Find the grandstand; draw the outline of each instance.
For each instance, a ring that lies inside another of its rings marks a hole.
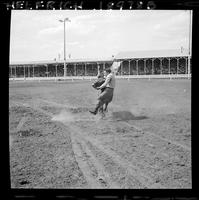
[[[115,56],[115,60],[120,61],[121,61],[121,66],[118,72],[120,76],[130,75],[128,76],[136,75],[140,77],[144,77],[142,75],[146,76],[147,75],[151,77],[172,77],[170,76],[177,77],[190,77],[191,71],[191,65],[188,63],[191,62],[191,58],[189,55],[188,50],[184,49],[183,52],[181,48],[181,50],[163,50],[143,51],[139,51],[121,52]]]
[[[120,52],[114,57],[106,59],[66,59],[66,77],[64,77],[64,60],[57,61],[53,60],[53,61],[24,62],[10,63],[9,70],[9,80],[46,80],[53,79],[57,80],[66,79],[74,79],[78,78],[83,79],[89,79],[94,78],[97,74],[99,65],[100,71],[110,67],[114,61],[118,61],[122,63],[121,64],[116,75],[117,75],[117,78],[162,78],[191,77],[191,57],[186,49],[181,50],[162,50],[140,51],[136,51]]]

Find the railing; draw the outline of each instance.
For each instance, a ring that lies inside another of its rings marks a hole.
[[[79,80],[90,80],[96,79],[96,76],[68,76],[64,77],[63,76],[59,77],[25,77],[27,78],[21,77],[17,78],[13,77],[14,78],[9,78],[9,81],[59,81],[72,80],[70,81]],[[160,74],[156,75],[121,75],[117,75],[116,78],[119,79],[172,79],[185,78],[189,79],[191,78],[191,74]]]

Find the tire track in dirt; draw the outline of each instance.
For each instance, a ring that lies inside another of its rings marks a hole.
[[[65,124],[75,135],[75,137],[79,136],[79,140],[83,140],[87,142],[88,142],[94,146],[113,160],[116,165],[120,166],[124,169],[125,169],[143,185],[147,187],[145,188],[163,188],[165,187],[160,184],[154,182],[149,176],[142,172],[141,171],[140,169],[128,161],[122,158],[113,151],[110,149],[109,149],[100,143],[99,141],[92,137],[84,134],[82,137],[81,132],[81,130],[76,126],[71,126],[71,123],[70,125],[65,123]],[[71,127],[68,127],[69,126]]]
[[[132,164],[127,161],[123,159],[118,155],[114,152],[110,150],[104,149],[104,147],[101,143],[100,145],[99,142],[93,138],[94,139],[90,139],[90,136],[86,136],[87,140],[88,141],[92,144],[93,144],[101,150],[99,151],[101,151],[106,154],[114,160],[117,165],[121,166],[125,169],[127,169],[134,177],[136,173],[136,178],[144,185],[148,188],[163,188],[165,187],[158,183],[154,183],[154,182],[150,177],[146,175],[142,172],[140,172],[139,168],[135,167],[137,166],[132,166]],[[82,130],[77,130],[80,129],[76,126],[71,126],[71,124],[62,123],[67,126],[71,133],[77,133],[74,135],[81,135]],[[80,151],[78,152],[78,148],[76,148],[77,146],[75,142],[73,142],[73,146],[75,147],[75,151],[78,159],[78,154],[80,155]],[[80,167],[82,170],[83,174],[87,173],[86,170],[86,166],[81,164],[79,165],[82,165],[82,168]],[[47,114],[49,114],[49,113],[39,108],[38,112],[39,111],[41,111]],[[88,174],[86,174],[87,179],[90,179]],[[80,138],[84,140],[85,140],[85,136],[84,138]],[[92,178],[91,182],[94,181]],[[81,162],[81,160],[78,161]],[[96,163],[95,166],[97,166]],[[146,182],[148,181],[149,183]]]
[[[190,152],[191,152],[191,148],[190,147],[179,143],[179,142],[171,140],[165,137],[163,137],[154,133],[153,133],[149,131],[145,131],[141,128],[137,126],[130,124],[126,121],[118,120],[118,121],[123,123],[127,125],[127,126],[131,128],[135,128],[137,131],[145,133],[157,138],[166,142],[170,142],[168,143],[173,144],[186,150]],[[120,106],[116,106],[116,105],[114,106],[121,110],[123,108]]]
[[[181,144],[177,142],[161,136],[154,133],[148,131],[144,131],[143,129],[139,127],[128,123],[129,122],[124,121],[120,121],[120,123],[122,123],[126,125],[130,128],[133,128],[139,132],[148,134],[149,135],[156,138],[161,140],[162,141],[166,142],[168,144],[172,144],[190,152],[191,152],[191,148],[185,145]],[[53,105],[55,106],[56,105],[60,107],[62,106],[63,107],[69,108],[68,107],[62,104],[46,100],[42,100],[51,105]],[[110,121],[111,123],[111,120],[108,120],[108,122]],[[95,120],[91,120],[94,121],[95,123]],[[106,122],[105,119],[104,122]],[[113,122],[115,122],[114,120]],[[150,147],[150,144],[149,145]]]
[[[53,117],[53,114],[42,109],[36,106],[32,105],[30,105],[26,103],[16,102],[15,100],[14,104],[17,106],[20,106],[28,108],[30,108],[43,114],[48,116],[49,117]]]
[[[159,139],[167,142],[171,144],[173,144],[186,150],[190,152],[191,150],[191,148],[182,144],[179,143],[175,141],[173,141],[169,139],[158,135],[148,131],[145,131],[139,127],[138,127],[134,125],[130,125],[130,124],[126,122],[122,122],[124,123],[130,128],[135,128],[137,131],[148,134]]]
[[[24,115],[20,120],[16,128],[16,130],[10,130],[10,132],[11,134],[16,133],[20,131],[25,123],[28,121],[29,117],[25,116],[25,113]],[[11,135],[10,135],[9,138],[9,146],[11,149],[13,144],[15,140],[15,138]],[[15,104],[11,106],[17,105]]]
[[[22,117],[16,129],[17,132],[20,131],[23,126],[28,119],[28,117],[24,117],[26,116]]]
[[[102,177],[106,177],[106,180],[110,180],[109,176],[103,172],[103,167],[99,165],[94,157],[90,152],[88,154],[88,148],[87,151],[81,151],[83,150],[82,147],[83,146],[82,142],[76,140],[74,136],[73,130],[70,130],[70,128],[65,126],[67,125],[61,122],[59,122],[63,125],[70,131],[71,135],[71,140],[74,154],[78,165],[88,183],[89,188],[107,188],[107,184],[108,186],[118,188],[120,188],[114,185],[116,184],[111,182],[113,181],[109,181],[105,182],[102,178]],[[40,108],[36,107],[32,105],[26,104],[28,103],[15,102],[15,105],[19,106],[23,106],[34,109],[35,110],[50,117],[54,117],[52,116],[54,115]],[[86,152],[92,159],[92,162],[93,168],[94,166],[97,171],[97,175],[98,173],[100,175],[99,179],[98,179],[91,174],[93,174],[91,166],[88,165],[88,158],[82,153]]]
[[[77,132],[77,127],[75,127],[71,128],[71,124],[68,124],[64,123],[63,125],[70,131],[71,135],[72,144],[75,156],[77,160],[79,166],[81,170],[89,184],[90,189],[91,188],[120,188],[120,186],[111,180],[110,176],[106,171],[104,167],[97,159],[91,151],[86,143],[78,134],[80,134],[81,133]]]
[[[153,151],[156,155],[169,158],[171,152],[164,152],[164,150],[154,152],[157,146],[157,141],[161,142],[163,147],[171,150],[171,148],[176,148],[174,149],[178,151],[180,150],[189,154],[191,153],[191,149],[189,149],[189,147],[179,144],[176,144],[176,142],[172,142],[171,140],[167,140],[167,138],[166,137],[164,141],[161,136],[155,137],[158,135],[148,132],[146,132],[136,126],[126,123],[128,122],[119,121],[121,122],[117,124],[116,129],[116,130],[112,130],[110,131],[115,131],[117,132],[117,128],[121,126],[121,130],[123,130],[123,127],[122,125],[126,125],[124,127],[128,127],[130,128],[126,130],[125,128],[125,132],[126,134],[124,135],[117,134],[117,139],[122,140],[126,137],[133,138],[134,138],[134,141],[137,137],[139,140],[139,142],[142,147],[145,147],[145,145],[149,148],[151,149],[148,149]],[[111,122],[103,121],[103,125],[104,125],[108,126],[106,127],[112,129],[112,126],[116,126],[113,124],[108,124]],[[138,133],[139,134],[129,134],[129,133],[132,129]],[[127,134],[126,132],[128,130],[128,132]]]
[[[80,159],[82,155],[80,150],[77,144],[74,140],[74,134],[77,136],[81,134],[81,130],[78,130],[78,127],[75,127],[71,128],[71,124],[67,124],[67,123],[60,122],[60,123],[65,125],[66,127],[73,135],[71,138],[73,148],[76,159],[79,166],[82,172],[85,176],[86,179],[89,183],[89,185],[93,185],[98,188],[101,187],[96,181],[96,179],[93,179],[89,174],[87,171],[88,169],[88,165],[87,167],[86,161],[84,161]],[[23,106],[34,109],[35,110],[46,115],[50,117],[53,117],[53,114],[49,113],[50,112],[45,111],[42,109],[32,105],[26,104],[28,103],[14,102],[19,106]],[[116,162],[119,163],[121,162],[120,158],[117,154],[116,157],[118,157]],[[107,151],[105,154],[107,154],[111,157],[113,156],[108,154],[111,153]],[[104,147],[102,145],[101,149],[104,153]],[[99,144],[95,143],[96,146],[98,147]],[[93,145],[93,141],[89,141],[92,143]],[[145,183],[145,180],[143,180],[143,183]],[[136,173],[134,170],[133,173]],[[124,160],[123,162],[125,162]]]
[[[87,162],[87,160],[85,156],[83,155],[83,151],[81,150],[81,146],[76,142],[73,136],[71,137],[72,145],[73,149],[77,163],[84,176],[88,183],[89,188],[103,188],[97,180],[93,177],[92,172]]]
[[[150,137],[150,135],[142,134],[135,130],[137,129],[129,129],[122,124],[118,123],[117,124],[111,123],[106,123],[106,127],[102,121],[103,125],[100,123],[89,127],[88,129],[83,129],[82,134],[86,133],[90,136],[92,136],[98,140],[104,145],[113,150],[120,156],[126,158],[132,162],[146,174],[150,171],[149,176],[155,180],[163,185],[168,185],[166,181],[161,181],[168,179],[168,181],[172,181],[172,177],[170,175],[166,178],[160,179],[160,177],[163,177],[163,174],[171,174],[174,168],[175,174],[179,173],[185,168],[190,170],[191,168],[190,158],[191,158],[190,152],[186,151],[186,150],[174,145],[168,144],[161,140],[161,144],[159,138]],[[95,128],[97,125],[100,131],[95,130],[93,134],[90,130]],[[105,132],[104,125],[110,133],[109,135]],[[85,127],[80,124],[81,129]],[[111,128],[115,125],[114,129]],[[178,183],[180,184],[180,179]],[[128,145],[132,145],[132,147]]]
[[[108,124],[110,122],[117,122],[117,121],[121,123],[122,124],[126,125],[127,127],[135,129],[136,131],[146,135],[147,134],[160,140],[166,142],[170,144],[172,144],[190,152],[191,152],[191,148],[188,146],[181,144],[177,142],[161,136],[156,134],[149,131],[145,131],[141,128],[137,126],[128,123],[128,122],[120,120],[112,121],[114,120],[104,120],[104,124]]]
[[[74,137],[73,147],[75,147],[76,155],[78,161],[76,162],[80,163],[81,167],[80,167],[87,180],[89,180],[88,182],[97,184],[94,186],[99,187],[101,187],[95,178],[91,177],[89,173],[86,172],[87,174],[85,175],[85,170],[89,168],[87,164],[88,159],[84,161],[83,160],[84,164],[81,163],[80,156],[83,157],[82,155],[81,147],[84,146],[84,150],[86,148],[85,152],[88,154],[88,149],[91,148],[87,146],[88,142],[100,151],[107,155],[108,157],[113,158],[114,162],[118,165],[125,169],[141,183],[148,188],[163,188],[165,187],[160,184],[154,183],[154,181],[147,175],[141,172],[140,169],[135,166],[132,166],[132,163],[130,163],[126,160],[123,159],[113,151],[109,149],[102,144],[97,140],[89,135],[90,136],[82,135],[84,136],[81,135],[82,129],[78,129],[80,128],[74,125],[72,127],[71,124],[60,122],[60,123],[65,125],[70,131],[74,135],[71,137]],[[29,107],[51,117],[54,116],[53,114],[43,110],[44,109],[39,108],[35,106],[31,106],[27,104],[21,103],[17,104],[19,105]],[[92,160],[92,164],[93,162],[96,167],[98,165],[96,161],[97,159],[95,155],[93,153],[93,158],[95,158],[95,161]],[[138,128],[133,126],[133,127],[134,128],[140,131],[142,131],[142,130]],[[123,122],[125,123],[130,127],[132,127],[131,124],[130,126],[127,122]],[[110,180],[106,182],[111,185]],[[99,174],[101,170],[98,168]],[[83,144],[82,140],[86,142]],[[92,154],[92,151],[89,152]],[[103,168],[105,167],[102,164]]]
[[[175,141],[169,139],[165,137],[163,137],[154,133],[147,131],[145,131],[141,128],[137,126],[129,124],[128,122],[124,121],[119,121],[122,123],[126,125],[130,128],[134,128],[135,129],[139,132],[148,134],[159,139],[169,143],[172,144],[173,144],[182,148],[186,150],[191,152],[191,148],[185,145],[179,143]],[[49,104],[50,105],[61,107],[70,108],[65,105],[58,103],[46,100],[40,100],[42,101]]]
[[[187,146],[183,145],[179,143],[166,138],[153,133],[148,131],[144,131],[144,130],[137,126],[133,125],[130,124],[125,121],[119,121],[122,123],[126,125],[130,128],[133,128],[139,132],[148,134],[159,139],[169,143],[172,144],[173,144],[182,148],[190,152],[191,152],[191,148]],[[14,102],[14,104],[23,106],[32,108],[38,110],[38,111],[43,113],[51,117],[53,116],[53,114],[42,109],[36,106],[27,104],[25,103],[18,102]],[[51,105],[58,105],[60,107],[64,107],[68,108],[68,107],[62,104],[60,104],[58,103],[45,100],[41,100]]]
[[[92,152],[89,148],[85,141],[81,139],[76,137],[75,139],[77,143],[81,144],[82,150],[84,152],[85,152],[87,159],[91,160],[92,164],[94,164],[94,166],[97,172],[97,177],[96,177],[102,184],[106,188],[118,188],[119,190],[120,186],[118,184],[113,181],[112,180],[110,176],[106,171],[104,167],[96,158]]]
[[[101,152],[103,152],[104,148],[104,144],[103,144],[98,141],[98,138],[100,139],[100,136],[96,139],[96,132],[95,134],[92,138],[92,132],[87,132],[89,130],[83,130],[82,127],[79,130],[79,132],[82,138],[82,140],[85,139],[85,135],[87,135],[89,139],[91,139],[94,137],[94,138],[96,142],[96,147],[99,147],[99,143],[100,144],[102,145],[100,149]],[[169,166],[172,161],[171,159],[170,161],[170,153],[169,153],[158,152],[154,155],[163,157],[162,156],[164,157],[159,160],[160,161],[158,165],[154,165],[156,171],[159,167],[159,164],[161,165],[164,164],[165,166],[167,165]],[[149,163],[148,161],[148,157],[145,161],[147,162],[142,163],[141,166],[137,165],[138,160],[135,159],[137,158],[132,157],[131,160],[134,163],[136,163],[136,167],[139,169],[144,167],[143,171],[142,169],[141,171],[146,174],[147,174],[147,165],[149,168],[151,160],[149,158]],[[155,182],[155,184],[150,187],[155,188],[166,188],[163,186],[166,186],[167,182],[162,182],[160,183],[159,180],[160,180],[158,176],[161,176],[162,174],[163,173],[159,173],[158,175],[154,177],[149,175],[147,176],[152,178],[152,182],[154,179],[156,183],[157,180],[157,183],[159,182],[160,184],[156,184]],[[176,145],[174,146],[173,147],[178,151],[182,151],[181,147],[179,148],[180,147]],[[166,164],[162,163],[165,157],[167,158],[165,159],[169,159],[168,163]],[[143,142],[147,145],[150,146],[150,143],[148,145],[148,141],[144,139],[145,137],[143,138]],[[181,166],[187,165],[184,163],[182,164],[177,164],[177,166]],[[152,137],[152,141],[153,140],[156,139],[158,142],[159,138]],[[168,144],[166,142],[166,146],[168,146],[168,148],[172,147],[172,146]],[[171,171],[167,171],[165,172],[167,173],[171,172],[172,169],[170,167],[169,170]],[[119,157],[123,157],[121,156],[123,155],[118,152]],[[89,143],[93,144],[93,140],[92,139]],[[163,140],[161,140],[164,146],[165,141]],[[157,162],[158,161],[155,156],[155,162]],[[95,124],[92,128],[96,128]],[[141,134],[141,136],[143,136],[146,134]],[[183,148],[184,152],[186,152],[185,148],[184,150]],[[105,154],[109,155],[111,154],[107,153]],[[117,149],[114,149],[114,153],[115,151]],[[151,145],[152,146],[154,147],[154,145]],[[87,134],[85,134],[86,131]],[[147,156],[146,153],[145,156]],[[177,170],[176,173],[178,173]],[[121,135],[120,137],[122,138]],[[151,140],[151,137],[149,137],[150,138]],[[109,149],[108,146],[107,148]],[[189,152],[188,150],[187,153]],[[182,158],[181,155],[180,157]],[[171,148],[170,150],[172,150]]]

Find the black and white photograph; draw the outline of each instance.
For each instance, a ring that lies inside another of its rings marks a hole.
[[[9,81],[9,141],[10,183],[12,189],[192,189],[191,99],[192,59],[192,10],[43,10],[12,10],[10,26]]]

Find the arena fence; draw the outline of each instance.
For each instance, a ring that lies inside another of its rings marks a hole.
[[[54,82],[61,81],[67,81],[84,80],[89,80],[91,81],[96,79],[96,76],[70,76],[66,77],[60,76],[62,77],[34,77],[18,78],[12,77],[14,78],[9,78],[9,81],[39,81],[37,82],[44,81],[56,81]],[[169,74],[171,75],[166,74],[164,75],[121,75],[116,76],[116,79],[127,79],[125,80],[134,79],[170,79],[189,79],[191,78],[191,74]]]

